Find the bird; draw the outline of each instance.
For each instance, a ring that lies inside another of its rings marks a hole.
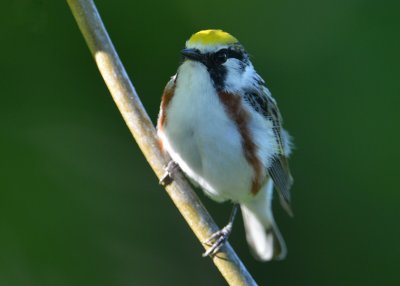
[[[166,173],[173,177],[172,171],[177,167],[188,177],[193,184],[200,187],[208,197],[217,202],[233,202],[233,208],[228,224],[209,238],[205,243],[210,246],[203,256],[211,256],[216,254],[229,237],[238,208],[241,209],[248,245],[254,257],[260,261],[281,260],[287,256],[287,247],[274,219],[272,211],[272,197],[274,188],[279,195],[281,206],[292,216],[290,191],[293,181],[288,162],[292,147],[291,138],[287,131],[282,127],[282,118],[276,102],[260,75],[256,71],[248,54],[241,43],[229,33],[218,29],[210,29],[196,32],[186,41],[185,48],[181,51],[182,61],[176,73],[168,82],[163,92],[157,123],[157,132],[162,150],[172,158]]]

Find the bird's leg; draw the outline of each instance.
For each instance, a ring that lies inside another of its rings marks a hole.
[[[237,212],[239,206],[238,204],[234,204],[230,217],[228,224],[220,230],[212,234],[204,243],[204,244],[212,246],[207,250],[207,251],[202,254],[203,257],[212,256],[214,256],[226,242],[229,236],[232,231],[233,225]]]
[[[175,172],[179,170],[179,166],[176,162],[171,159],[165,167],[165,171],[166,171],[162,178],[160,179],[159,184],[165,187],[166,186],[172,183],[174,175]]]

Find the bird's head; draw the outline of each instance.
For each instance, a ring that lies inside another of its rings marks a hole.
[[[229,91],[234,92],[240,90],[246,85],[251,84],[255,81],[260,80],[253,67],[246,52],[237,39],[228,33],[221,30],[202,30],[192,35],[186,43],[186,47],[181,52],[185,61],[192,61],[200,63],[204,65],[209,73],[215,87],[219,91]]]

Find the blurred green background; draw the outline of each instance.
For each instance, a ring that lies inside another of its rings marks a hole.
[[[289,257],[283,262],[261,263],[254,261],[247,248],[241,218],[237,223],[230,241],[260,285],[399,285],[400,232],[399,223],[399,165],[400,75],[399,2],[364,0],[336,1],[280,1],[146,1],[100,0],[96,3],[116,47],[151,118],[156,121],[161,93],[169,77],[174,74],[180,60],[179,51],[192,33],[204,28],[221,28],[235,35],[249,51],[255,65],[277,100],[285,119],[285,126],[294,137],[296,148],[291,161],[295,184],[293,190],[295,218],[290,220],[275,203],[276,216],[289,248]],[[210,260],[201,258],[202,248],[157,181],[127,129],[104,84],[65,1],[3,0],[0,12],[0,157],[0,285],[97,285],[226,285]],[[226,222],[230,211],[229,204],[217,204],[199,194],[221,227]]]

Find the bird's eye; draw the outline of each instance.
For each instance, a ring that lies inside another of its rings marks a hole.
[[[215,55],[215,62],[219,64],[221,64],[225,63],[228,58],[227,50],[225,49],[218,51]]]

